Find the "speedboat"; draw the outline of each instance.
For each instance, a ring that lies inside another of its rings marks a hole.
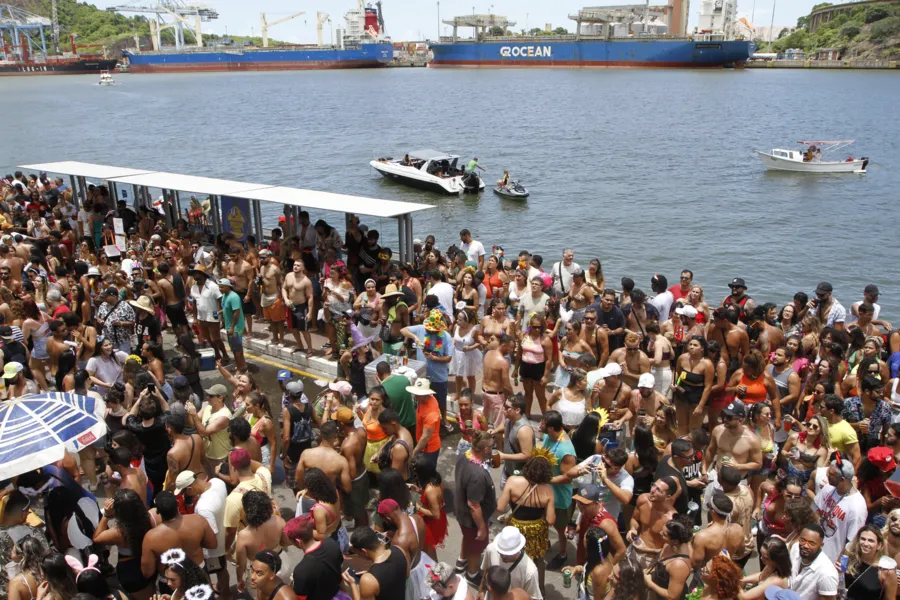
[[[513,199],[523,199],[528,197],[530,193],[519,181],[509,181],[506,186],[502,186],[498,180],[496,187],[494,189],[494,193],[501,196]]]
[[[811,173],[853,173],[864,174],[869,161],[868,157],[855,158],[851,156],[845,160],[824,160],[822,156],[853,144],[853,140],[838,140],[836,141],[800,141],[799,144],[807,147],[806,151],[782,149],[774,149],[770,152],[756,151],[766,168],[772,170]]]
[[[106,86],[115,85],[115,82],[112,76],[108,70],[103,70],[105,71],[101,71],[99,85]]]
[[[473,173],[466,174],[460,166],[460,156],[432,150],[422,150],[408,153],[402,160],[389,157],[381,158],[371,161],[370,165],[384,177],[389,178],[410,186],[446,194],[460,194],[466,192],[477,192],[485,188],[485,184],[477,174]]]

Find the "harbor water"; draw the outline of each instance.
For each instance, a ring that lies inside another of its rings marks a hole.
[[[864,285],[878,283],[888,318],[895,316],[900,289],[892,262],[897,255],[900,123],[895,117],[900,81],[895,73],[871,71],[512,70],[382,69],[378,70],[164,75],[116,75],[119,86],[104,88],[87,76],[5,78],[0,89],[0,112],[6,125],[0,150],[0,171],[11,172],[16,164],[76,160],[276,184],[432,204],[436,209],[415,215],[415,237],[435,234],[442,249],[458,240],[458,230],[467,226],[478,240],[503,245],[508,257],[525,248],[543,255],[547,269],[566,246],[574,247],[581,265],[598,256],[613,287],[627,274],[649,293],[649,278],[658,271],[675,283],[682,268],[692,268],[710,303],[719,304],[732,277],[744,277],[754,298],[784,303],[799,289],[811,294],[820,279],[834,283],[835,297],[846,305],[861,298]],[[367,165],[371,159],[429,147],[480,159],[489,188],[479,196],[452,197],[433,195],[384,181]],[[867,175],[811,176],[765,172],[753,149],[796,148],[797,140],[856,139],[849,151],[872,158]],[[506,167],[532,190],[527,202],[499,199],[489,189]],[[362,218],[396,248],[396,221]],[[268,227],[274,226],[281,207],[262,204]],[[312,214],[342,227],[340,213]]]

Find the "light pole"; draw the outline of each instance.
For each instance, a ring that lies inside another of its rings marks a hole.
[[[768,48],[770,54],[772,50],[772,43],[773,35],[775,10],[776,6],[777,0],[773,0],[773,6],[771,20],[770,25],[769,46]]]

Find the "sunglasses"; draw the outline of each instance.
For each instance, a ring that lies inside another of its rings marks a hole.
[[[817,293],[816,295],[818,299],[823,299],[825,298],[827,294],[821,293],[823,294]]]
[[[689,281],[692,279],[689,277],[680,277],[680,280],[683,281]]]

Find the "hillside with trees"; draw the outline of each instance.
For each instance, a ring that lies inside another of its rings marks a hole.
[[[827,48],[840,49],[844,58],[874,59],[900,59],[900,4],[881,3],[873,5],[856,7],[852,12],[840,14],[811,33],[806,28],[808,17],[802,17],[798,22],[798,29],[789,35],[781,37],[773,43],[773,51],[782,52],[790,48],[798,48],[808,53]],[[831,4],[825,3],[814,6],[813,10]]]

